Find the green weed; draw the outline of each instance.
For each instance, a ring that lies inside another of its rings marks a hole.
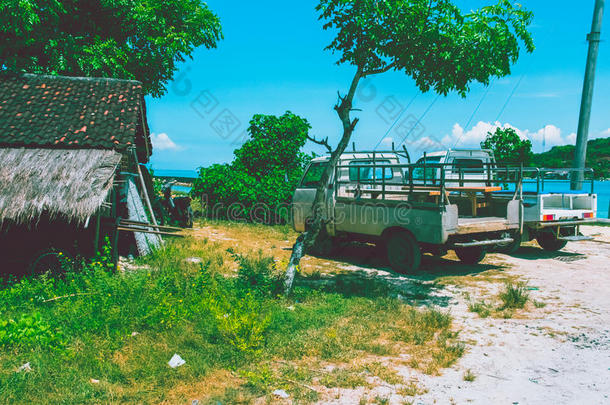
[[[469,368],[464,374],[463,376],[463,380],[468,382],[472,382],[475,381],[476,377],[476,376]]]
[[[484,301],[480,301],[482,302],[473,302],[469,303],[468,308],[470,312],[476,313],[482,318],[486,318],[490,316],[492,308]]]
[[[504,290],[500,293],[499,297],[503,303],[499,309],[499,310],[514,309],[523,309],[529,298],[529,295],[525,283],[519,283],[515,284],[511,283],[506,283]]]

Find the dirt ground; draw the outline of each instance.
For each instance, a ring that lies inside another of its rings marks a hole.
[[[438,376],[425,375],[401,364],[391,364],[406,380],[415,382],[424,392],[410,399],[415,404],[450,404],[597,404],[610,403],[610,241],[610,227],[589,227],[582,228],[583,233],[594,236],[598,241],[571,243],[559,253],[544,252],[534,241],[525,245],[514,255],[489,254],[481,265],[466,266],[459,263],[452,254],[442,258],[426,256],[419,274],[412,277],[402,276],[388,270],[377,249],[371,246],[345,246],[332,258],[307,257],[302,262],[302,272],[326,274],[348,273],[358,277],[372,277],[385,280],[395,288],[399,297],[415,304],[437,306],[450,312],[467,348],[465,355],[453,366]],[[229,226],[209,224],[194,231],[197,238],[205,238],[244,250],[262,250],[276,257],[280,266],[287,261],[295,234],[290,231],[236,225]],[[493,304],[504,281],[526,281],[531,299],[526,309],[518,311],[509,319],[496,316],[484,318],[468,310],[468,303],[484,301]],[[352,404],[367,398],[371,401],[382,398],[384,403],[405,404],[405,397],[398,394],[396,388],[386,383],[373,388],[329,389],[321,403]]]

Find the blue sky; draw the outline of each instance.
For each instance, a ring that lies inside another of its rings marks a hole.
[[[304,0],[291,2],[268,0],[253,2],[208,0],[209,7],[220,16],[225,38],[215,50],[196,49],[191,60],[182,64],[166,95],[160,98],[147,98],[148,118],[155,146],[152,164],[154,168],[187,170],[233,160],[233,151],[242,142],[249,121],[254,114],[281,114],[289,110],[306,118],[312,126],[311,134],[337,142],[341,131],[338,119],[333,109],[338,89],[344,93],[354,73],[351,66],[334,64],[338,56],[323,49],[332,40],[332,32],[322,30],[315,11],[316,1]],[[514,127],[523,136],[532,140],[535,152],[543,150],[543,138],[547,150],[554,145],[574,143],[587,49],[586,35],[590,30],[594,0],[574,2],[559,1],[521,0],[522,4],[535,13],[532,31],[536,46],[533,54],[523,53],[511,76],[493,81],[489,89],[476,84],[466,99],[453,95],[437,97],[434,93],[420,94],[409,77],[401,73],[391,72],[378,76],[363,84],[356,101],[360,121],[353,138],[359,148],[373,148],[382,140],[381,147],[400,142],[407,134],[407,146],[415,156],[424,151],[457,146],[474,147],[497,125]],[[590,133],[591,137],[610,136],[610,116],[607,110],[610,102],[610,50],[608,43],[610,27],[602,32]],[[486,1],[457,1],[466,10],[482,6]],[[410,103],[409,107],[393,128],[395,116]],[[307,145],[307,150],[324,151],[314,145]]]

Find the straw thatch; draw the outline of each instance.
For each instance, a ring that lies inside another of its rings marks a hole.
[[[0,148],[0,224],[7,221],[17,224],[36,222],[43,215],[53,219],[61,218],[71,222],[82,224],[91,216],[95,214],[107,198],[112,187],[117,167],[121,159],[121,154],[111,150],[85,149],[42,149]]]

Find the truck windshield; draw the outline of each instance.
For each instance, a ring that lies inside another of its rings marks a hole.
[[[418,160],[416,164],[417,166],[413,171],[413,179],[418,180],[425,180],[423,179],[431,180],[435,179],[436,175],[437,167],[426,167],[425,172],[423,166],[425,162],[426,165],[433,164],[439,164],[442,157],[437,155],[436,157],[432,157],[422,158]]]
[[[392,168],[375,167],[377,168],[369,167],[364,167],[360,168],[356,167],[349,167],[349,177],[350,181],[362,181],[383,180],[381,179],[389,180],[393,178]],[[378,165],[382,166],[391,164],[389,160],[375,160],[374,162],[371,160],[362,160],[358,161],[354,161],[350,162],[350,166],[357,166]]]
[[[325,169],[328,165],[328,162],[321,162],[317,163],[312,163],[309,167],[305,175],[302,180],[301,187],[306,188],[317,188],[320,182]]]

